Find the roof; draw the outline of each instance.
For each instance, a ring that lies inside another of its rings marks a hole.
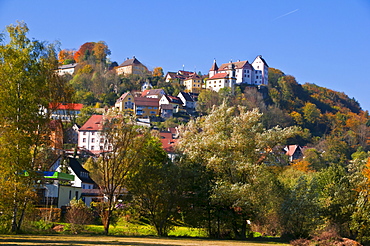
[[[210,70],[211,71],[217,71],[219,69],[217,65],[216,60],[214,60],[214,62]]]
[[[144,97],[148,95],[162,95],[166,94],[163,89],[151,89],[149,90],[144,90],[142,93],[142,97]]]
[[[80,172],[84,172],[88,174],[89,174],[89,171],[88,171],[82,167],[82,166],[77,159],[69,157],[69,165],[73,171],[82,182],[86,183],[95,184],[95,182],[91,179],[89,175],[85,176],[80,174],[82,173]]]
[[[171,139],[172,140],[173,139],[172,134],[171,132],[160,132],[159,135],[160,135],[160,139]]]
[[[194,73],[190,75],[184,80],[193,79],[202,79],[202,77],[195,73]]]
[[[120,98],[117,99],[116,103],[118,103],[124,100],[126,96],[127,96],[132,93],[128,92],[125,92],[127,93],[122,94]]]
[[[80,103],[50,103],[49,106],[50,109],[57,110],[80,110],[82,109],[84,105]]]
[[[79,130],[80,131],[97,131],[102,130],[103,126],[103,115],[92,115],[89,119]]]
[[[213,79],[228,78],[229,77],[228,73],[218,73],[216,74],[210,78],[208,79]]]
[[[59,69],[66,69],[75,68],[77,65],[77,63],[73,63],[73,64],[62,65],[57,68]]]
[[[135,97],[135,105],[138,106],[144,106],[159,107],[159,99],[157,98],[153,98],[139,97]]]
[[[178,96],[181,94],[187,102],[193,102],[194,100],[190,95],[189,93],[183,92],[179,92],[179,95]]]
[[[166,95],[164,95],[170,103],[178,104],[182,104],[182,102],[180,98],[178,97]]]
[[[122,66],[139,65],[144,65],[139,61],[137,60],[135,56],[133,58],[129,59],[128,59],[125,61],[119,66],[123,67]]]
[[[162,143],[162,147],[167,153],[171,153],[174,152],[174,146],[178,141],[178,139],[160,139],[161,143]]]
[[[290,156],[294,156],[293,155],[296,151],[298,148],[302,148],[298,145],[288,145],[288,147],[287,145],[285,149],[286,151],[286,155]]]
[[[234,62],[222,64],[219,69],[220,70],[229,70],[229,65],[233,64],[235,65],[235,69],[240,69],[244,67],[247,68],[247,67],[251,69],[253,69],[253,68],[249,63],[248,61],[237,61],[239,62]]]

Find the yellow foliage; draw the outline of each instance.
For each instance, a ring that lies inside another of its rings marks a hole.
[[[292,164],[293,168],[294,168],[300,171],[308,173],[306,172],[313,172],[313,171],[310,167],[310,163],[307,161],[300,159],[302,160],[297,160]]]

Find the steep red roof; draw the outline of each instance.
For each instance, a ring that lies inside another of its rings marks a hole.
[[[92,115],[89,119],[79,130],[82,131],[98,131],[103,129],[103,116],[101,115]]]
[[[82,109],[84,105],[79,103],[57,103],[59,104],[50,103],[48,107],[54,110],[80,110]]]
[[[160,140],[162,144],[162,148],[168,153],[170,153],[174,151],[174,146],[178,141],[178,139],[160,139]]]
[[[227,78],[229,76],[228,73],[218,73],[216,74],[209,79],[214,79]]]

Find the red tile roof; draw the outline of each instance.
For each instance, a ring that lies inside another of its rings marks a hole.
[[[217,79],[224,78],[228,78],[229,74],[228,76],[228,73],[218,73],[216,74],[210,78],[208,79]]]
[[[89,119],[79,130],[82,131],[98,131],[103,129],[103,115],[92,115]]]
[[[84,105],[79,103],[60,103],[54,104],[56,103],[50,103],[49,106],[50,109],[57,110],[80,110],[82,109]]]

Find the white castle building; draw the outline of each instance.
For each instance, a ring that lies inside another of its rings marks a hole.
[[[222,88],[229,87],[233,88],[234,85],[244,83],[254,85],[268,85],[268,66],[265,60],[259,54],[251,64],[247,61],[241,61],[225,63],[218,67],[215,60],[209,72],[209,79],[208,79],[205,87],[217,91]]]

